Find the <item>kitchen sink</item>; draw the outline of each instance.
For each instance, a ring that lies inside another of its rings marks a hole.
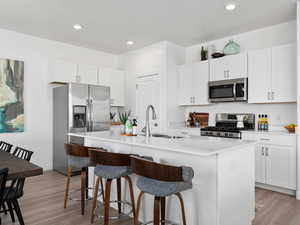
[[[180,139],[185,137],[182,136],[171,135],[163,134],[153,134],[150,136],[155,137],[161,138],[172,139]],[[145,134],[141,134],[141,136],[145,136]]]

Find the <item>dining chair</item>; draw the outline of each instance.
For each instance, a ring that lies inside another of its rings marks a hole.
[[[16,147],[13,153],[12,154],[17,157],[25,160],[29,162],[30,161],[33,154],[33,152],[20,147]]]
[[[0,206],[3,206],[4,199],[4,195],[5,191],[7,178],[8,174],[8,169],[6,168],[0,170]],[[0,225],[2,224],[2,220],[0,216]]]
[[[0,141],[0,151],[4,151],[10,153],[11,150],[13,145],[3,141]]]
[[[9,186],[5,188],[4,195],[4,202],[7,204],[9,213],[10,213],[11,219],[13,223],[15,222],[15,218],[14,213],[16,213],[18,220],[20,225],[25,225],[21,210],[19,204],[18,200],[22,197],[24,193],[23,190],[25,182],[25,178],[17,178],[13,180],[12,180]],[[30,162],[33,152],[17,146],[13,153],[13,155],[19,158],[27,161]]]

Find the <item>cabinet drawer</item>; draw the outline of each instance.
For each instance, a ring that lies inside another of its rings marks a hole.
[[[272,134],[255,132],[251,133],[252,132],[243,132],[242,135],[242,139],[245,140],[251,140],[258,141],[259,143],[275,145],[288,146],[296,146],[296,136],[294,135],[288,135]]]

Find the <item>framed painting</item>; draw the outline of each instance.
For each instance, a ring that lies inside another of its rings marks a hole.
[[[23,96],[24,88],[24,62],[16,60],[8,59],[0,59],[0,133],[19,132],[24,132],[24,100]]]

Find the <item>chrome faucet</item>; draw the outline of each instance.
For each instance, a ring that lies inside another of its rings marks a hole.
[[[142,130],[145,130],[145,135],[146,137],[150,137],[151,136],[151,132],[149,118],[150,109],[152,109],[152,119],[155,120],[157,119],[157,117],[154,106],[153,105],[149,105],[146,110],[146,124],[144,129]]]

